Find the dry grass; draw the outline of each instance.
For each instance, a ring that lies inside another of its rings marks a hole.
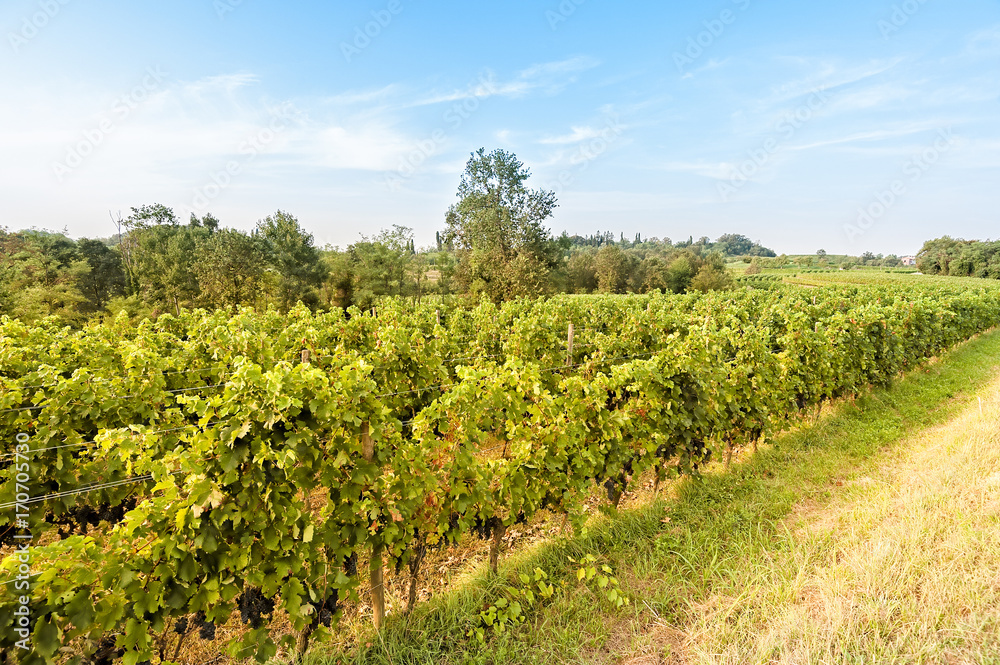
[[[720,664],[768,663],[795,664],[913,663],[974,664],[1000,663],[1000,383],[998,379],[982,391],[983,410],[976,404],[948,424],[923,431],[901,448],[903,452],[873,476],[847,481],[829,506],[794,513],[778,556],[743,585],[755,591],[741,601],[747,605],[735,621],[727,612],[731,598],[715,598],[699,607],[699,618],[687,633],[692,662]]]

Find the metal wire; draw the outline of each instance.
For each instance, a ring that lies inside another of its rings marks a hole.
[[[167,390],[162,392],[168,394],[174,394],[225,387],[228,384],[216,384],[214,385],[209,385],[178,389]],[[0,410],[0,414],[44,409],[54,405],[48,404],[46,405],[36,405],[29,407],[25,407]],[[107,398],[109,399],[129,399],[139,397],[143,395],[133,394],[131,395],[114,395]],[[86,406],[79,403],[73,403],[69,406]]]
[[[24,456],[31,453],[43,452],[68,448],[99,445],[98,441],[88,441],[74,444],[68,444],[43,448],[32,449],[25,453],[11,453],[0,456],[0,460],[13,457]],[[207,428],[221,423],[221,421],[216,421],[202,425],[195,424],[168,429],[150,431],[146,432],[135,432],[129,429],[129,433],[136,433],[144,435],[151,435],[169,433],[194,428]],[[131,425],[116,429],[128,429]]]

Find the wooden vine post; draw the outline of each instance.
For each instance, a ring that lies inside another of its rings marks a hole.
[[[566,363],[566,367],[571,367],[573,363],[574,343],[574,339],[575,333],[574,324],[570,323],[568,327],[567,348],[568,351]]]
[[[308,366],[311,362],[311,353],[309,349],[303,349],[301,353],[301,363]],[[304,494],[305,509],[307,514],[311,514],[312,510],[311,494],[307,491]]]
[[[309,646],[310,638],[318,624],[316,620],[317,617],[313,616],[310,621],[298,634],[296,638],[296,647],[293,663],[302,663]],[[311,514],[312,510],[310,493],[306,490],[303,494],[306,515]],[[308,366],[311,362],[311,353],[309,349],[303,349],[301,352],[301,363]],[[178,653],[175,653],[174,660],[178,658]],[[178,643],[178,652],[180,648],[180,643]],[[318,612],[318,608],[313,611]]]
[[[503,538],[506,532],[506,527],[500,518],[494,517],[494,522],[492,532],[492,537],[490,549],[490,558],[489,562],[491,573],[498,574],[499,553]]]
[[[376,630],[381,630],[384,622],[385,610],[383,566],[383,547],[381,543],[373,545],[370,564],[371,591],[373,614],[373,622]],[[369,462],[374,462],[374,442],[370,434],[370,423],[364,423],[362,433],[362,446],[364,459]]]
[[[416,605],[419,577],[419,571],[426,553],[426,544],[421,540],[412,555],[408,565],[410,574],[410,580],[407,604],[405,610],[406,614],[410,614]]]

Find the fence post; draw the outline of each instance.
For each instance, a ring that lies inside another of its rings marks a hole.
[[[384,620],[385,613],[383,563],[383,547],[380,543],[373,545],[370,566],[371,588],[373,615],[373,622],[377,631],[381,630]],[[362,446],[364,459],[369,462],[374,462],[374,442],[370,434],[370,424],[366,422],[363,426],[362,433]]]
[[[569,367],[573,365],[574,341],[574,336],[575,332],[573,323],[570,323],[568,327],[567,347],[568,351],[566,366]]]
[[[311,515],[312,509],[311,495],[308,491],[304,491],[304,502],[306,513]],[[301,351],[301,363],[308,366],[311,362],[311,352],[308,348]]]

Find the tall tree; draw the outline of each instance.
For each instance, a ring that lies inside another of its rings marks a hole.
[[[215,233],[203,244],[195,270],[201,291],[201,302],[214,307],[235,307],[242,304],[254,304],[261,292],[264,274],[264,254],[257,240],[242,232],[232,229],[226,229]]]
[[[630,264],[629,257],[618,245],[604,245],[598,252],[595,261],[596,273],[599,291],[603,293],[612,293],[621,294],[626,292],[629,283],[630,271]]]
[[[592,293],[598,286],[598,282],[595,264],[595,257],[593,251],[578,251],[573,253],[567,263],[568,290],[573,293]]]
[[[126,294],[127,281],[121,255],[118,251],[109,248],[103,241],[85,238],[78,241],[77,246],[81,257],[86,260],[90,268],[89,273],[81,277],[78,284],[80,291],[88,300],[87,309],[92,312],[102,311],[112,298]]]
[[[724,258],[718,253],[713,253],[705,257],[700,268],[690,282],[689,290],[705,292],[715,290],[726,290],[733,287],[734,281],[726,269]]]
[[[91,270],[86,261],[81,259],[74,242],[62,234],[31,230],[12,234],[0,233],[0,274],[5,284],[0,290],[0,312],[30,321],[49,316],[56,316],[68,323],[82,323],[81,306],[87,301],[78,288],[78,281]]]
[[[141,243],[143,231],[156,226],[175,226],[179,222],[173,210],[161,204],[148,204],[137,207],[132,207],[130,216],[122,221],[119,215],[118,221],[120,241],[119,248],[121,252],[127,280],[127,287],[130,294],[138,294],[141,287],[137,274],[141,251]],[[125,233],[120,233],[123,228]]]
[[[528,189],[525,184],[531,173],[514,154],[498,149],[488,154],[481,148],[468,161],[458,189],[459,203],[449,209],[446,218],[445,242],[455,247],[459,254],[459,267],[456,277],[471,293],[483,293],[495,301],[521,296],[535,296],[546,290],[550,272],[560,260],[560,252],[544,222],[551,216],[557,204],[554,192]]]
[[[214,232],[214,226],[204,224],[193,215],[189,225],[181,225],[172,209],[159,204],[132,208],[132,215],[123,223],[129,234],[122,239],[122,251],[129,279],[131,292],[140,295],[142,300],[160,309],[171,309],[178,313],[183,306],[193,305],[200,293],[195,267],[200,247]]]
[[[327,247],[322,253],[322,259],[326,273],[326,277],[322,288],[323,302],[327,307],[337,307],[346,309],[354,303],[354,266],[349,252]]]
[[[305,231],[294,216],[280,210],[260,221],[253,235],[259,240],[268,263],[276,276],[276,298],[281,308],[286,311],[300,301],[313,308],[319,303],[319,290],[327,273],[319,251],[315,246],[313,236]]]
[[[355,280],[353,291],[354,302],[363,308],[369,308],[377,297],[407,295],[410,287],[409,270],[412,259],[413,230],[399,225],[395,225],[391,230],[383,230],[372,238],[363,237],[361,241],[350,246],[348,251],[353,267],[353,273]]]

